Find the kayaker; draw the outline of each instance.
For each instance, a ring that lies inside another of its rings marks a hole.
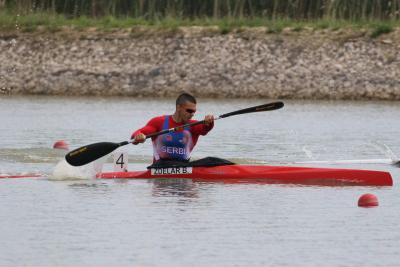
[[[158,136],[152,138],[153,146],[153,157],[154,162],[161,160],[189,161],[193,149],[197,142],[200,135],[206,135],[214,126],[214,115],[206,115],[204,119],[205,123],[185,128],[179,131],[174,132]],[[163,130],[181,126],[188,123],[196,122],[196,120],[191,120],[196,111],[196,105],[197,103],[195,97],[187,93],[181,93],[176,100],[176,109],[174,113],[175,114],[159,116],[151,119],[144,127],[139,129],[132,134],[131,139],[134,139],[133,145],[145,142],[146,138],[146,135]]]

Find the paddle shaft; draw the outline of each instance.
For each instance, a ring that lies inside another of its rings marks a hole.
[[[242,114],[258,112],[270,110],[274,110],[283,107],[283,102],[274,102],[272,103],[266,104],[248,108],[243,109],[232,112],[226,113],[214,118],[214,120],[216,120],[224,118],[231,116]],[[146,135],[146,139],[154,137],[168,133],[174,132],[181,129],[205,123],[205,119],[200,121],[194,122],[168,129]],[[134,142],[134,138],[133,140],[122,142],[121,141],[121,146]]]

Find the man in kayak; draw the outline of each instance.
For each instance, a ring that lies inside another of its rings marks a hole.
[[[155,137],[152,137],[154,162],[156,162],[160,160],[189,161],[191,153],[200,135],[206,135],[213,127],[214,123],[214,119],[213,115],[206,115],[204,119],[204,124],[199,124],[194,126],[186,127],[180,130]],[[181,93],[176,100],[176,109],[174,113],[175,114],[159,116],[151,119],[144,127],[139,129],[132,134],[131,139],[134,139],[133,144],[143,143],[146,139],[146,135],[167,129],[178,127],[190,123],[197,122],[192,119],[196,111],[196,101],[195,97],[187,93]]]

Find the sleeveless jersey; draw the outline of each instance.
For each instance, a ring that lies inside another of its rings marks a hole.
[[[190,131],[190,127],[185,127],[182,131],[178,131],[158,136],[153,143],[153,151],[155,160],[164,159],[185,161],[189,160],[192,149],[193,148],[192,135]],[[163,125],[162,130],[169,129],[169,120],[170,116],[165,116]]]

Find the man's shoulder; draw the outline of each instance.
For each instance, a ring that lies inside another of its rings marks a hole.
[[[166,119],[164,118],[168,115],[162,115],[154,117],[151,119]]]
[[[164,122],[165,118],[167,115],[162,115],[160,116],[154,117],[150,119],[149,123],[159,123]]]

